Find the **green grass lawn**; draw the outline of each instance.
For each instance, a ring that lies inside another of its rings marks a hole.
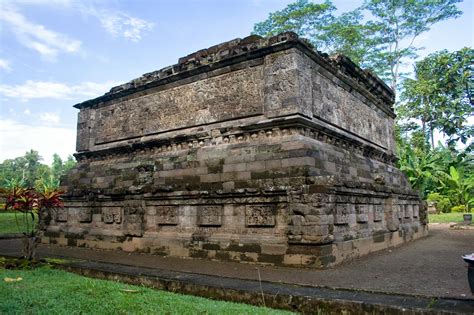
[[[15,213],[13,212],[0,212],[0,234],[13,233],[21,233],[25,231],[26,231],[26,224],[24,216],[25,215],[21,213],[17,213],[18,222],[20,227],[20,230],[18,227],[15,218]],[[28,216],[27,219],[30,226],[32,221],[30,216]],[[36,219],[35,222],[37,221]]]
[[[428,218],[430,223],[453,223],[462,222],[463,220],[463,213],[443,213],[439,214],[429,214]]]
[[[155,290],[143,287],[128,285],[118,282],[87,278],[67,272],[46,267],[42,267],[32,270],[10,270],[0,269],[0,314],[291,314],[287,312],[237,303],[225,302]],[[20,277],[24,280],[17,282],[4,282],[5,277],[14,278]],[[127,292],[123,290],[138,290],[138,292]]]

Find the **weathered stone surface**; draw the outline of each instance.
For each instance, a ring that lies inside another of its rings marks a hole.
[[[56,216],[55,221],[60,222],[67,222],[68,220],[68,209],[66,208],[59,208],[55,210]]]
[[[107,224],[111,224],[114,223],[119,224],[122,222],[122,218],[121,209],[118,207],[105,207],[103,208],[102,209],[102,221]]]
[[[148,74],[115,88],[101,97],[75,105],[79,108],[76,165],[61,183],[68,194],[64,197],[66,207],[55,215],[45,230],[49,241],[72,246],[85,246],[191,257],[325,267],[362,254],[396,245],[426,234],[426,208],[419,205],[418,195],[409,187],[407,179],[394,165],[393,109],[394,94],[384,83],[343,56],[329,57],[311,49],[293,33],[286,33],[265,39],[254,36],[217,45],[181,58],[178,64]]]
[[[220,226],[222,225],[222,221],[223,209],[222,205],[200,205],[197,209],[197,224],[200,226]]]
[[[177,206],[157,206],[155,207],[154,207],[156,212],[157,222],[160,225],[177,225],[179,221],[178,220],[178,211],[179,207]]]
[[[80,208],[78,214],[78,218],[79,222],[84,223],[90,223],[92,220],[92,209],[90,208]]]
[[[129,201],[125,202],[123,207],[124,219],[124,227],[125,235],[134,236],[142,236],[144,231],[144,215],[145,211],[143,205],[142,207],[142,202],[133,200],[134,201]]]
[[[246,226],[252,226],[259,227],[257,226],[266,227],[270,227],[275,225],[275,214],[276,210],[274,205],[246,205],[246,212],[245,216],[246,220]]]

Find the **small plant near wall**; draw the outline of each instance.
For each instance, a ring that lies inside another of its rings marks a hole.
[[[39,237],[38,233],[41,228],[41,219],[51,211],[63,207],[61,196],[62,192],[58,190],[45,187],[43,189],[37,190],[30,188],[14,187],[5,191],[5,196],[6,200],[4,210],[11,210],[15,212],[16,224],[20,230],[20,222],[24,223],[25,229],[23,232],[23,248],[24,258],[28,260],[34,260],[36,253],[36,249],[39,241]]]

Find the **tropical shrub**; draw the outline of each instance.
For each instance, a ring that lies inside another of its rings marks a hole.
[[[438,143],[437,147],[433,149],[428,148],[423,145],[416,145],[417,142],[412,139],[404,139],[399,136],[398,164],[399,168],[403,171],[414,189],[418,190],[421,198],[426,200],[435,202],[439,211],[444,212],[450,212],[453,208],[457,211],[470,212],[474,206],[474,159],[469,146],[460,152],[451,147],[446,147]]]
[[[36,248],[39,241],[38,234],[39,230],[42,228],[41,223],[41,219],[44,215],[46,211],[50,211],[58,208],[63,207],[61,196],[62,192],[55,190],[44,190],[40,191],[31,188],[15,187],[6,191],[6,202],[4,208],[6,210],[14,210],[17,224],[19,227],[19,220],[23,220],[27,229],[23,234],[23,248],[24,256],[27,260],[31,260],[35,258]],[[31,224],[29,218],[31,215]],[[40,222],[36,222],[38,219]]]
[[[427,199],[429,201],[435,202],[437,210],[442,211],[440,212],[446,213],[451,212],[452,205],[450,199],[444,196],[443,196],[439,193],[432,193],[428,194]]]

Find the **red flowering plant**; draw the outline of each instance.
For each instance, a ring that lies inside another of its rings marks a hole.
[[[36,252],[36,248],[39,241],[38,234],[40,227],[41,221],[40,219],[44,212],[64,207],[60,195],[61,197],[62,192],[54,189],[45,189],[41,192],[31,188],[13,187],[6,195],[5,210],[11,210],[15,211],[15,215],[17,226],[24,236],[23,248],[24,254],[26,259],[30,260],[34,259]],[[20,225],[20,219],[24,224]],[[22,216],[19,220],[18,216]],[[23,225],[23,230],[21,227]]]

